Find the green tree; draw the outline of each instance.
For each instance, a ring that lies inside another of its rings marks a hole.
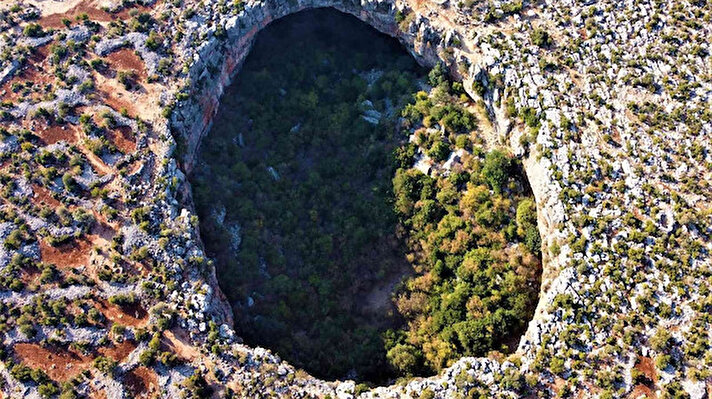
[[[439,62],[430,72],[428,76],[428,81],[430,85],[435,87],[447,81],[447,70],[443,63]]]
[[[450,149],[448,144],[440,140],[437,140],[428,151],[428,156],[438,162],[443,161],[447,159],[450,153]]]
[[[510,160],[501,150],[493,150],[486,155],[482,172],[485,179],[495,193],[500,194],[503,186],[506,182],[509,176]]]
[[[95,358],[93,364],[96,369],[102,373],[109,375],[113,374],[114,371],[117,365],[117,362],[110,358],[103,356],[99,356]]]
[[[548,32],[540,28],[535,28],[531,35],[532,42],[536,45],[540,47],[547,47],[551,45],[553,41]]]
[[[520,234],[524,237],[525,246],[533,253],[539,253],[541,249],[541,240],[537,225],[537,214],[536,205],[532,199],[523,199],[518,205],[516,213],[516,219],[517,225],[520,230]]]
[[[31,23],[27,25],[26,25],[24,29],[23,28],[23,33],[25,36],[32,37],[40,37],[45,35],[45,33],[41,25],[40,25],[36,23]]]
[[[414,375],[417,371],[422,360],[422,353],[414,346],[407,344],[398,344],[387,352],[387,358],[389,363],[402,375]]]

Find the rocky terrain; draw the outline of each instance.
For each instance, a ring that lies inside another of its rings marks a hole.
[[[708,397],[712,394],[710,335],[712,319],[711,214],[712,61],[710,54],[712,3],[705,1],[469,1],[463,2],[406,0],[176,1],[35,0],[0,4],[0,183],[0,282],[3,394],[8,397],[155,396],[316,397],[630,397]],[[442,62],[488,112],[493,126],[488,142],[504,145],[522,159],[537,202],[540,233],[544,242],[544,272],[539,307],[516,353],[508,357],[464,358],[439,375],[363,392],[352,382],[323,382],[291,367],[265,349],[245,347],[231,328],[231,311],[219,290],[211,261],[204,256],[184,171],[190,171],[196,150],[219,105],[221,94],[241,65],[257,32],[271,21],[303,9],[327,6],[352,14],[381,31],[394,36],[425,66]]]

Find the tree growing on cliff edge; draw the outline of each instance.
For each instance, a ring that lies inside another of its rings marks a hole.
[[[530,199],[525,199],[520,202],[517,208],[516,219],[519,234],[524,240],[525,245],[531,253],[538,254],[541,249],[541,240],[537,226],[537,215],[536,204]]]
[[[506,182],[509,176],[510,160],[504,153],[499,150],[494,150],[487,154],[484,162],[484,166],[482,171],[483,175],[493,191],[497,194],[501,193],[502,187]]]

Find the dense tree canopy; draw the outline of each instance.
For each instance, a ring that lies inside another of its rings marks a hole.
[[[396,278],[409,268],[395,234],[397,218],[393,209],[391,181],[397,162],[392,154],[401,138],[395,128],[399,108],[411,99],[420,70],[413,60],[396,44],[350,18],[319,12],[324,18],[317,21],[299,15],[276,23],[262,33],[234,86],[227,91],[213,129],[203,143],[199,166],[192,178],[203,238],[211,255],[216,257],[221,286],[234,305],[238,333],[249,342],[270,347],[291,362],[322,377],[343,378],[355,371],[358,378],[384,382],[390,377],[381,333],[398,322],[388,295],[372,307],[369,294],[381,279]],[[402,159],[410,163],[415,149],[403,149]],[[361,116],[379,116],[381,121],[375,125]],[[405,351],[397,360],[407,362]],[[234,245],[239,225],[239,246]]]
[[[408,280],[397,295],[397,308],[407,321],[406,328],[391,333],[386,341],[389,363],[402,374],[414,374],[441,369],[462,355],[481,356],[492,350],[509,350],[513,344],[507,341],[522,331],[533,310],[538,288],[540,240],[536,222],[536,206],[529,196],[528,186],[508,155],[499,149],[485,153],[477,145],[459,168],[429,177],[410,167],[399,167],[393,180],[394,205],[404,230],[403,234],[416,275]],[[457,109],[459,114],[469,114],[459,102],[457,88],[437,78],[439,72],[436,68],[430,75],[431,83],[439,83],[430,96],[418,94],[415,103],[405,108],[403,114],[415,126],[441,125],[447,117],[434,115],[433,109]],[[452,132],[445,138],[420,132],[418,141],[422,151],[436,161],[442,161],[455,147],[470,148],[469,136]],[[410,164],[403,158],[413,153],[412,144],[405,144],[397,153],[400,165]]]

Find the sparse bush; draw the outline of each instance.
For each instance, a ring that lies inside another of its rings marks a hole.
[[[43,29],[42,26],[36,23],[30,23],[24,27],[23,32],[25,36],[34,38],[43,36],[46,34]]]
[[[536,45],[540,47],[548,47],[553,43],[552,39],[547,31],[541,28],[535,28],[531,35],[532,42]]]
[[[112,375],[117,365],[117,362],[107,357],[103,356],[99,356],[94,359],[93,364],[96,369],[100,372],[107,375]]]

